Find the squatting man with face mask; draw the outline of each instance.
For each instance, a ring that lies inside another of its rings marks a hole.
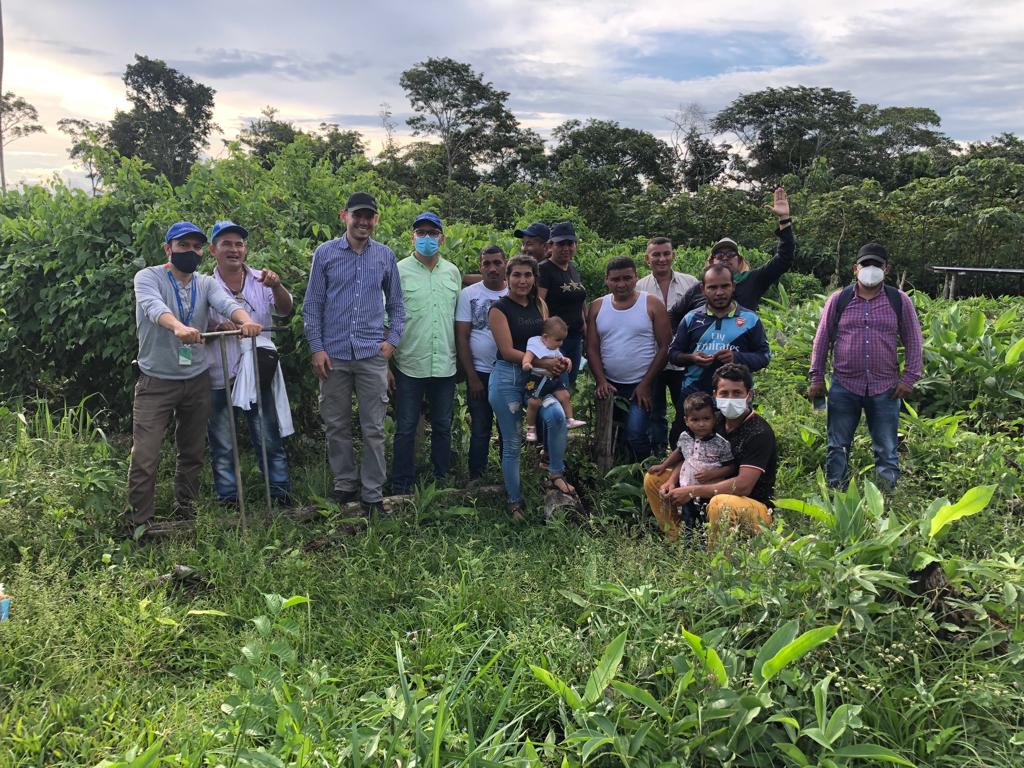
[[[910,394],[922,373],[922,336],[919,320],[912,301],[906,293],[883,283],[890,267],[886,248],[876,243],[869,243],[860,248],[854,266],[855,283],[831,295],[824,306],[812,349],[808,397],[814,400],[827,397],[827,435],[826,480],[830,487],[844,487],[848,479],[850,447],[863,410],[865,415],[875,458],[875,475],[884,488],[892,488],[898,480],[898,426],[902,400]],[[831,388],[826,390],[825,371],[830,353],[832,358]],[[901,374],[898,353],[901,341],[904,348],[904,366]]]
[[[212,276],[196,274],[207,237],[194,223],[183,221],[172,225],[166,232],[163,249],[168,260],[166,264],[144,268],[135,274],[136,323],[139,342],[138,371],[133,408],[133,439],[128,480],[127,533],[134,535],[140,526],[148,525],[155,513],[155,482],[163,439],[169,419],[174,416],[177,459],[175,482],[175,512],[183,517],[192,514],[204,458],[207,424],[211,409],[211,385],[208,360],[199,329],[207,329],[210,307],[234,322],[244,337],[256,337],[262,329]]]

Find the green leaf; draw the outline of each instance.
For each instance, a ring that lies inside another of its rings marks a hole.
[[[815,519],[829,527],[834,526],[834,518],[829,512],[820,506],[814,505],[798,499],[786,498],[781,499],[776,499],[774,503],[775,507],[799,512]]]
[[[971,317],[964,328],[965,332],[970,339],[979,339],[984,333],[986,319],[984,314],[980,311],[976,311]]]
[[[913,767],[916,765],[889,749],[873,744],[860,744],[839,748],[832,753],[836,757],[850,759],[860,759],[884,762]]]
[[[756,686],[761,686],[765,681],[762,674],[762,669],[765,663],[795,639],[799,630],[799,621],[794,619],[780,626],[762,646],[755,659],[753,669],[753,680]]]
[[[1013,344],[1007,351],[1005,357],[1005,364],[1009,365],[1013,365],[1017,363],[1024,352],[1024,337],[1022,337]]]
[[[225,617],[230,617],[231,615],[223,611],[212,609],[197,609],[195,610],[189,610],[186,615],[190,616],[197,615],[203,615]]]
[[[970,488],[955,504],[948,504],[939,508],[931,519],[929,534],[930,538],[934,538],[938,534],[950,523],[960,518],[976,514],[984,509],[990,501],[996,488],[995,484]]]
[[[530,668],[535,677],[546,685],[554,692],[571,708],[575,710],[582,708],[582,700],[579,695],[572,687],[543,668],[530,664]]]
[[[700,660],[707,671],[711,672],[720,686],[724,687],[728,685],[728,677],[720,657],[714,649],[704,647],[701,637],[689,632],[685,628],[681,628],[682,635]]]
[[[290,597],[283,602],[280,610],[284,610],[301,604],[306,604],[310,603],[310,599],[308,597],[300,595],[296,595]]]
[[[771,679],[789,664],[799,659],[818,646],[832,638],[840,630],[841,622],[837,624],[813,629],[804,633],[784,647],[763,665],[761,672],[765,683]]]
[[[613,680],[611,684],[614,689],[631,700],[647,708],[665,720],[671,720],[671,713],[662,705],[648,692],[636,686],[620,681]]]
[[[773,746],[792,760],[801,768],[812,765],[806,756],[796,745],[788,743],[774,743]]]
[[[627,633],[624,631],[613,639],[606,649],[599,663],[589,677],[584,691],[583,702],[587,707],[592,706],[602,698],[605,690],[615,677],[624,653],[625,642]]]

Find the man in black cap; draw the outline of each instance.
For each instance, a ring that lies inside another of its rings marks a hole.
[[[333,498],[343,503],[361,499],[367,514],[381,506],[386,475],[384,422],[388,400],[387,365],[403,333],[405,311],[396,256],[390,248],[370,239],[379,218],[375,199],[364,191],[351,195],[339,216],[346,226],[346,234],[319,246],[314,254],[303,310],[305,332],[312,351],[312,366],[320,382],[320,409],[327,437],[329,460],[334,477]],[[358,399],[363,448],[361,468],[356,465],[352,437],[352,391]]]
[[[208,361],[200,329],[206,330],[211,308],[233,321],[245,338],[258,335],[262,329],[214,278],[196,273],[207,239],[203,231],[191,222],[181,221],[167,229],[163,248],[168,263],[144,268],[135,274],[136,323],[139,343],[133,413],[133,442],[129,469],[127,525],[133,535],[155,515],[155,483],[164,433],[173,414],[178,462],[175,477],[175,509],[179,514],[190,515],[198,491],[211,404],[211,386]]]
[[[515,229],[514,236],[521,239],[522,252],[532,257],[539,263],[548,258],[550,231],[547,225],[541,222],[534,222],[524,229]]]
[[[553,225],[550,231],[550,258],[538,267],[538,295],[547,303],[550,315],[560,317],[568,326],[568,334],[561,346],[563,355],[571,360],[572,365],[567,378],[570,387],[574,387],[579,371],[583,349],[583,340],[586,334],[586,304],[587,292],[580,275],[572,261],[577,251],[577,237],[572,222],[561,222]]]
[[[903,398],[910,394],[922,373],[923,361],[921,328],[913,303],[907,294],[884,283],[889,267],[887,250],[877,243],[867,243],[860,249],[853,270],[857,282],[831,295],[824,306],[812,349],[808,397],[816,401],[828,396],[826,480],[830,487],[842,487],[847,481],[850,449],[861,412],[865,413],[875,458],[875,474],[885,488],[893,488],[899,477],[897,449],[899,416]],[[831,388],[826,391],[825,371],[830,352],[832,359]],[[904,367],[901,374],[897,351],[901,341],[904,348]]]

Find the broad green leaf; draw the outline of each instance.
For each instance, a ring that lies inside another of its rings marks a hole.
[[[765,663],[795,639],[799,630],[799,621],[794,619],[780,626],[762,646],[755,659],[753,669],[753,680],[756,686],[762,685],[765,681],[762,674],[762,669]]]
[[[987,485],[970,488],[955,504],[947,504],[938,509],[931,519],[929,535],[932,539],[950,523],[960,518],[976,514],[984,509],[990,501],[995,491],[996,485]]]
[[[861,759],[896,764],[915,768],[915,764],[889,749],[873,744],[860,744],[839,748],[832,753],[836,757],[847,759]]]
[[[223,617],[230,617],[231,615],[223,611],[212,609],[196,609],[194,610],[189,610],[186,615],[192,616],[195,615],[203,615]]]
[[[1005,364],[1009,365],[1013,365],[1017,363],[1024,352],[1024,336],[1015,342],[1007,351],[1005,357]]]
[[[636,686],[621,681],[613,680],[611,684],[614,689],[631,700],[641,705],[646,707],[659,716],[666,720],[671,720],[671,713],[662,705],[648,692]]]
[[[575,710],[582,708],[582,701],[579,695],[572,687],[543,668],[530,664],[530,668],[535,677],[546,685],[557,695],[571,708]]]
[[[728,676],[720,657],[714,649],[704,647],[701,637],[682,628],[681,631],[685,639],[701,661],[706,670],[712,673],[720,686],[724,687],[728,685]]]
[[[974,339],[979,339],[984,333],[986,319],[984,314],[980,311],[976,311],[970,318],[964,329],[969,338]]]
[[[283,610],[302,604],[306,604],[310,603],[310,599],[308,597],[300,595],[296,595],[290,597],[283,602],[280,609]]]
[[[584,691],[583,702],[588,707],[592,706],[602,698],[605,690],[615,677],[624,653],[625,642],[627,633],[623,631],[611,641],[605,650],[599,663],[589,677]]]
[[[1017,318],[1016,311],[1014,308],[1010,308],[1001,314],[994,324],[994,330],[998,333],[1014,325]]]
[[[798,499],[785,498],[781,499],[776,499],[774,503],[775,507],[799,512],[815,519],[827,526],[831,527],[834,526],[834,520],[832,515],[822,507],[808,503]]]
[[[765,683],[789,664],[799,659],[815,648],[833,637],[840,630],[841,622],[837,624],[813,629],[804,633],[784,647],[763,665],[761,673]]]
[[[806,756],[796,745],[788,743],[774,743],[773,746],[792,760],[801,768],[812,765]]]

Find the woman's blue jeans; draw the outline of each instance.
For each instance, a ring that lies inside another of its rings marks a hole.
[[[499,360],[492,371],[488,383],[488,399],[495,416],[501,436],[502,448],[501,465],[508,501],[517,502],[522,500],[520,480],[520,457],[523,440],[520,427],[525,408],[525,384],[528,377],[519,366]],[[567,441],[567,425],[565,415],[560,404],[556,401],[540,408],[539,419],[543,422],[546,432],[550,474],[564,473],[564,459]]]

